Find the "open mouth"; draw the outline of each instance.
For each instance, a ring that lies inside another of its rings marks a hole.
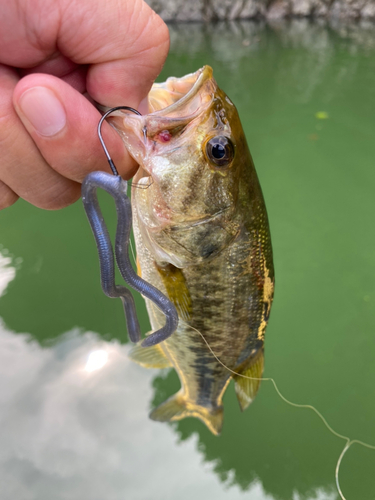
[[[196,119],[210,107],[217,87],[212,75],[212,68],[207,65],[197,71],[180,78],[171,77],[162,83],[153,84],[148,96],[150,113],[141,116],[125,111],[116,111],[109,116],[109,121],[120,134],[131,156],[149,173],[150,171],[149,158],[160,153],[171,152],[173,147],[177,150],[179,146],[177,142],[182,130],[186,132],[192,122]],[[106,110],[100,106],[101,111]]]
[[[171,77],[162,83],[154,83],[148,96],[150,114],[159,116],[178,117],[189,116],[196,113],[204,104],[210,102],[212,98],[211,92],[207,92],[206,86],[212,85],[212,70],[209,66],[205,66],[196,72],[180,78]]]
[[[149,115],[157,116],[180,117],[192,114],[195,111],[204,103],[211,102],[212,98],[212,93],[215,89],[215,84],[212,77],[212,67],[205,66],[194,73],[191,73],[180,78],[172,77],[161,83],[154,83],[148,95],[149,111]],[[120,129],[117,117],[124,117],[126,113],[121,110],[112,112],[108,120]],[[111,109],[98,103],[95,104],[103,114]],[[187,112],[182,112],[185,107]]]

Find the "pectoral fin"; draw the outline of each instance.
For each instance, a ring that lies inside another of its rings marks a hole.
[[[196,417],[203,421],[212,433],[216,435],[220,434],[223,422],[223,408],[219,407],[215,409],[209,409],[186,401],[181,393],[177,393],[156,408],[150,413],[150,419],[163,422],[180,420],[186,417]]]
[[[233,376],[235,383],[235,391],[242,411],[246,409],[254,399],[260,386],[261,381],[256,379],[262,378],[264,366],[264,352],[261,348],[251,360],[249,365],[241,371],[240,369],[238,373],[243,376]]]
[[[147,368],[168,368],[172,366],[169,360],[166,356],[162,350],[159,345],[148,347],[143,347],[140,345],[136,345],[129,351],[129,358],[138,364]]]
[[[191,297],[186,282],[185,277],[182,270],[170,264],[164,266],[160,266],[156,262],[155,265],[162,279],[167,292],[168,297],[175,306],[180,317],[186,321],[190,319],[192,311]]]

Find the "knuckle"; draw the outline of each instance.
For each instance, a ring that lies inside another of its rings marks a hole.
[[[59,187],[51,188],[48,192],[44,192],[33,204],[39,208],[47,210],[58,210],[66,207],[76,202],[80,197],[80,187],[77,183],[71,182],[71,184],[64,188]]]
[[[156,25],[158,37],[159,44],[162,45],[167,45],[167,51],[169,48],[170,40],[170,36],[169,29],[165,22],[162,20],[160,16],[156,14],[157,21]]]
[[[164,53],[168,52],[170,43],[170,39],[169,30],[166,24],[159,15],[154,12],[144,30],[144,39],[145,43],[150,47],[147,47],[153,51],[151,52],[156,52],[160,53],[160,57],[164,57]],[[152,36],[149,35],[152,33]]]
[[[165,50],[167,51],[169,47],[169,31],[167,26],[160,16],[145,3],[143,2],[143,9],[134,9],[132,13],[132,18],[129,24],[129,36],[132,41],[130,45],[127,46],[128,57],[144,57],[148,58],[149,53],[158,55]]]
[[[19,198],[17,194],[12,191],[7,185],[0,181],[0,210],[4,209],[14,204],[18,199]]]
[[[14,123],[13,117],[11,113],[5,113],[0,116],[0,146],[3,151],[16,141],[18,136],[18,130],[14,127]]]

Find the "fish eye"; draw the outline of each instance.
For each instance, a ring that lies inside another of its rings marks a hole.
[[[224,136],[216,136],[207,141],[205,149],[206,149],[206,155],[210,162],[219,167],[224,167],[229,165],[232,161],[234,157],[234,146],[232,142],[228,137]]]

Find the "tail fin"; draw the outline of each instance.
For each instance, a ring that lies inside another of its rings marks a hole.
[[[150,417],[152,420],[164,422],[180,420],[186,417],[196,417],[203,421],[211,432],[216,435],[220,434],[223,422],[223,408],[219,407],[215,409],[211,409],[195,404],[188,402],[180,392],[179,392],[160,405],[151,412]]]

